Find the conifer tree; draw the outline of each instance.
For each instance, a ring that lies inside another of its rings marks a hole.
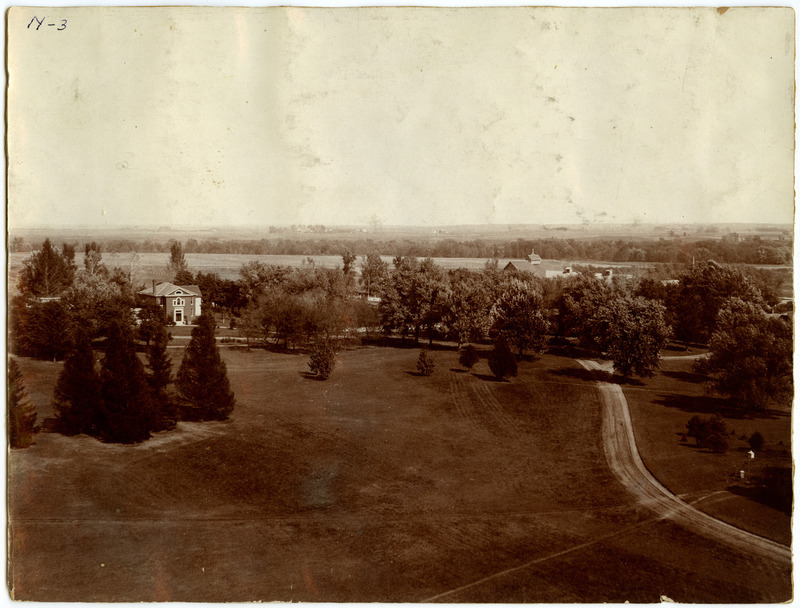
[[[155,426],[149,391],[144,372],[144,368],[136,353],[132,332],[126,324],[112,322],[106,344],[106,354],[102,364],[100,376],[101,383],[102,409],[100,436],[104,441],[119,443],[138,443],[150,437],[150,432]]]
[[[146,378],[150,391],[150,395],[154,418],[153,430],[165,430],[175,427],[176,417],[174,399],[167,389],[172,380],[172,363],[166,349],[170,339],[163,314],[153,319],[153,325],[147,350],[148,371],[146,373]]]
[[[513,377],[517,375],[518,367],[516,359],[512,353],[505,339],[501,333],[496,340],[493,348],[489,355],[488,360],[490,369],[497,379],[501,380],[508,377]]]
[[[95,366],[95,360],[89,336],[83,328],[77,328],[73,348],[66,356],[64,367],[57,381],[54,397],[54,407],[56,414],[56,425],[58,430],[66,435],[87,434],[97,436],[99,432],[98,418],[101,411],[100,382]]]
[[[10,359],[8,367],[8,417],[7,421],[9,437],[9,443],[12,448],[25,448],[32,444],[34,436],[39,430],[37,423],[37,415],[34,407],[30,402],[22,381],[22,374],[15,359]]]
[[[213,314],[207,309],[199,317],[197,326],[193,328],[190,343],[186,348],[185,355],[178,372],[176,381],[179,392],[190,405],[193,418],[200,420],[226,420],[235,406],[235,398],[230,388],[226,366],[220,356],[214,335],[215,325]]]

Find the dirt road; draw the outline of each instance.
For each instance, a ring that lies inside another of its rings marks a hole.
[[[654,478],[642,461],[637,448],[627,401],[620,385],[599,381],[598,387],[603,405],[602,429],[605,452],[610,469],[627,489],[639,498],[640,502],[659,514],[693,532],[736,547],[745,551],[784,563],[791,563],[791,549],[780,544],[732,526],[696,509],[673,494]],[[611,372],[611,363],[581,359],[580,363],[586,370]]]

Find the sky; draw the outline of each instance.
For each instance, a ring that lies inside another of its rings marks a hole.
[[[793,219],[794,125],[794,16],[791,9],[747,8],[716,9],[436,8],[49,8],[12,8],[8,24],[8,227],[163,225],[209,227],[301,224],[384,225],[749,222],[790,223]]]

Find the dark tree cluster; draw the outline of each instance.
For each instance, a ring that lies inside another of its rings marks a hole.
[[[9,305],[9,348],[11,352],[23,356],[55,360],[63,359],[73,345],[73,328],[80,327],[87,331],[92,339],[107,335],[113,322],[119,319],[129,319],[134,297],[129,273],[117,268],[110,270],[103,264],[101,246],[94,242],[87,244],[84,251],[84,268],[76,269],[74,247],[65,244],[60,251],[46,239],[39,250],[35,251],[24,261],[18,284],[20,295],[11,298]]]
[[[171,360],[167,352],[168,335],[163,321],[155,326],[146,352],[148,365],[143,364],[137,355],[134,334],[129,324],[119,322],[113,323],[104,344],[104,355],[98,365],[89,335],[83,328],[76,331],[73,347],[68,353],[55,389],[54,402],[57,430],[68,435],[86,434],[107,442],[122,443],[138,443],[149,438],[152,433],[173,428],[179,418],[197,420],[223,420],[233,411],[235,401],[229,386],[225,365],[221,359],[215,342],[213,315],[205,312],[194,331],[177,376],[178,395],[168,390],[172,381]]]

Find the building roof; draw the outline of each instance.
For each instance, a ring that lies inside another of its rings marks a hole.
[[[527,256],[527,260],[531,263],[539,263],[543,260],[542,259],[539,255],[532,252],[531,254]]]
[[[160,282],[155,285],[155,292],[152,286],[139,292],[140,295],[160,297],[164,296],[181,295],[202,296],[199,286],[195,285],[177,285],[167,282]]]
[[[530,264],[525,261],[509,261],[504,268],[505,271],[514,270],[521,272],[531,272]]]

